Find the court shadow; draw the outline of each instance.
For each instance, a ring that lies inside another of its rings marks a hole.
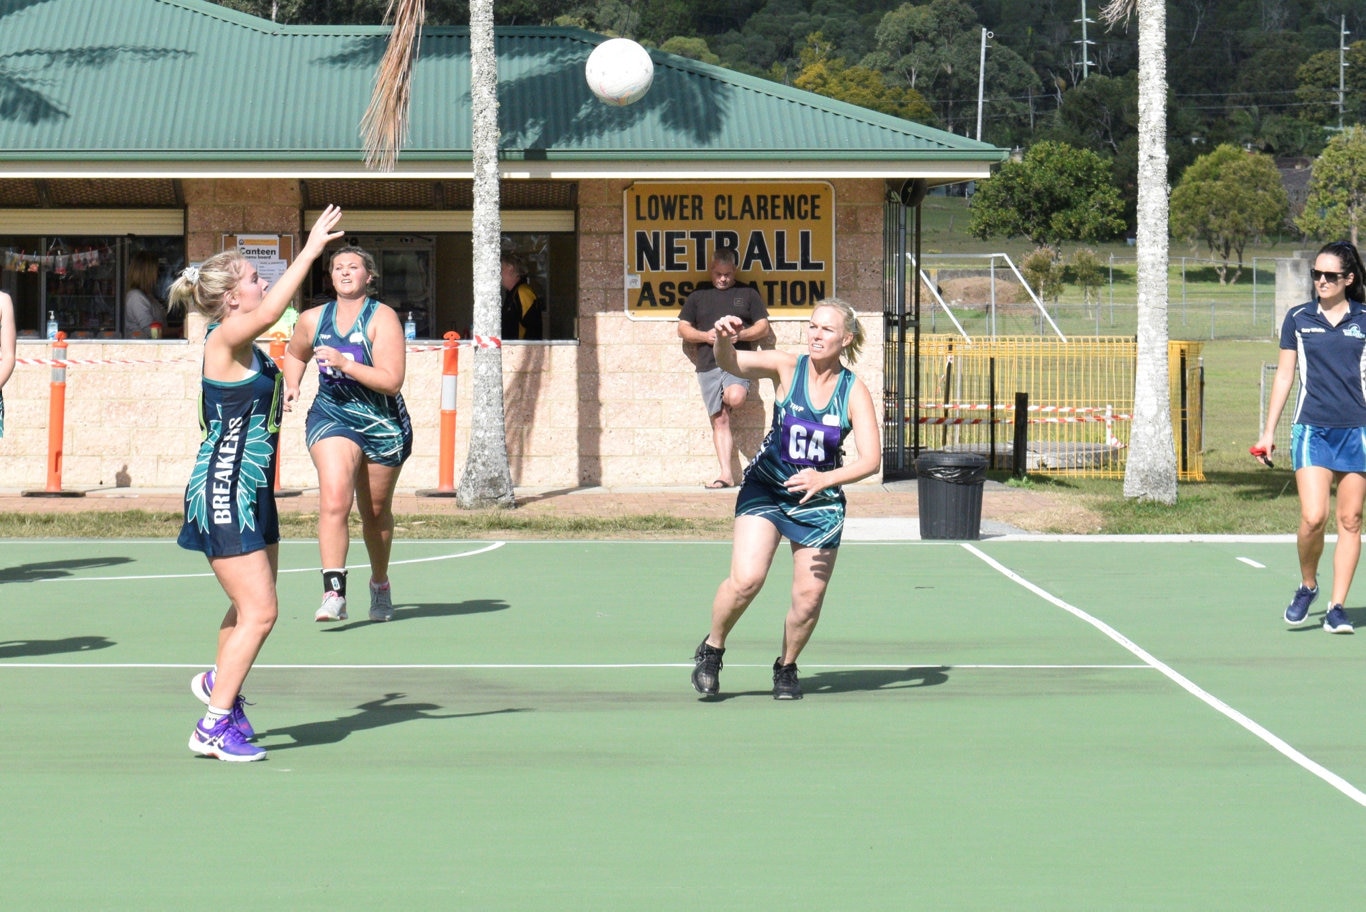
[[[772,690],[762,690],[760,691],[730,692],[724,692],[714,695],[700,695],[697,702],[708,703],[721,703],[731,699],[751,697],[755,697],[772,698]]]
[[[903,669],[853,669],[818,672],[809,676],[803,675],[801,683],[804,693],[840,693],[900,689],[940,685],[948,681],[948,666],[932,667],[910,667]]]
[[[905,669],[850,669],[803,674],[799,677],[804,695],[875,691],[939,685],[948,682],[948,666],[931,667],[909,667]],[[772,690],[762,690],[719,694],[699,697],[699,702],[711,703],[744,697],[759,697],[772,698]]]
[[[109,557],[30,563],[7,568],[0,568],[0,584],[18,582],[31,582],[65,578],[71,576],[74,571],[131,563],[134,559],[127,557]]]
[[[106,648],[116,645],[114,641],[102,636],[78,636],[52,640],[0,641],[0,660],[14,658],[74,653]]]
[[[387,622],[375,622],[368,619],[368,607],[362,606],[357,608],[358,618],[348,623],[332,625],[325,628],[323,632],[332,633],[344,632],[381,623],[389,624],[422,618],[454,617],[506,610],[510,607],[507,602],[500,600],[470,600],[465,602],[453,603],[422,603],[414,605],[396,604],[393,619]]]
[[[273,739],[287,736],[293,740],[289,743],[262,745],[273,751],[338,743],[355,732],[421,720],[439,720],[468,718],[522,712],[530,710],[515,708],[477,712],[432,715],[432,711],[441,709],[440,705],[429,703],[399,703],[407,694],[389,693],[383,697],[360,705],[355,715],[270,729],[260,734],[261,739]]]

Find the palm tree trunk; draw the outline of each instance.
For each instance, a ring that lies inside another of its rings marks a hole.
[[[1123,489],[1125,497],[1174,505],[1177,498],[1177,467],[1171,415],[1168,344],[1168,274],[1169,227],[1166,134],[1165,0],[1119,0],[1104,11],[1137,12],[1139,36],[1139,126],[1137,228],[1137,355],[1133,423]]]
[[[498,155],[499,142],[497,80],[492,0],[470,0],[471,85],[473,120],[473,331],[476,337],[500,337],[501,280],[500,275],[501,224]],[[476,345],[473,357],[473,400],[469,451],[457,493],[457,503],[463,508],[515,506],[506,440],[501,348]]]

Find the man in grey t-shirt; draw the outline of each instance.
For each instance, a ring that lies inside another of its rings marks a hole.
[[[739,257],[733,248],[717,248],[710,261],[711,288],[698,289],[689,295],[680,311],[678,333],[681,339],[696,346],[695,363],[700,387],[710,420],[715,448],[720,467],[718,478],[705,486],[713,489],[730,488],[736,483],[732,460],[734,444],[730,423],[730,412],[744,403],[750,384],[748,380],[728,373],[717,366],[713,351],[716,339],[714,325],[721,316],[738,315],[746,326],[738,335],[737,348],[751,349],[752,343],[769,335],[768,312],[758,293],[748,286],[736,286],[735,275]]]

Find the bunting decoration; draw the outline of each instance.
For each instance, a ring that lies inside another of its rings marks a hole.
[[[31,272],[50,271],[58,275],[64,275],[70,272],[79,272],[98,267],[109,250],[94,249],[67,253],[30,254],[10,248],[4,250],[0,263],[0,267],[7,271],[18,272]]]

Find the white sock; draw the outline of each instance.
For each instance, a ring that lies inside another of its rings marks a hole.
[[[210,705],[207,709],[204,717],[203,724],[206,729],[211,729],[223,718],[229,715],[230,710],[224,710],[218,709]]]

